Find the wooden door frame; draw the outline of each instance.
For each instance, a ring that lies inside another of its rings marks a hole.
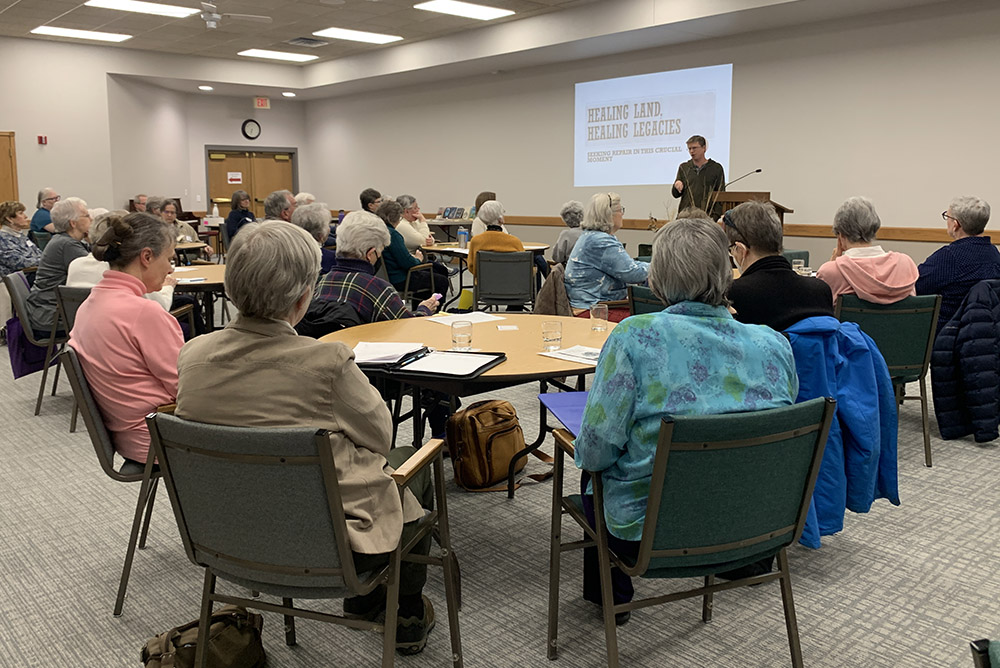
[[[11,154],[12,176],[13,189],[14,191],[13,201],[20,201],[19,194],[19,186],[17,170],[16,145],[15,131],[0,131],[0,135],[9,136],[11,143]],[[297,175],[293,168],[293,174]]]
[[[205,145],[204,155],[206,195],[206,209],[211,212],[211,193],[209,179],[209,154],[215,152],[271,153],[289,153],[292,166],[292,189],[293,195],[298,193],[299,189],[298,149],[293,147],[248,146],[226,145]]]

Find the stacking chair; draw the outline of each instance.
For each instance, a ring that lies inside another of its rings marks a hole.
[[[629,311],[631,315],[656,312],[662,311],[666,307],[660,299],[654,295],[651,289],[645,286],[633,285],[627,285]]]
[[[52,396],[56,393],[59,376],[59,364],[57,356],[67,341],[69,336],[56,337],[59,330],[60,318],[57,311],[50,336],[46,339],[37,339],[28,318],[26,302],[29,294],[28,283],[23,272],[19,271],[4,276],[4,283],[10,295],[15,314],[21,322],[24,333],[29,342],[33,345],[46,348],[46,352],[34,415],[39,415],[49,367],[53,360],[57,360],[55,375],[52,388]]]
[[[991,641],[985,639],[970,642],[970,648],[972,653],[974,668],[991,668],[994,664],[990,656]],[[996,656],[998,653],[995,649],[992,653]]]
[[[56,286],[57,311],[61,320],[65,325],[65,330],[68,334],[75,325],[75,319],[78,309],[89,296],[91,288]],[[75,433],[79,406],[74,395],[74,400],[70,425],[70,432]]]
[[[529,251],[508,252],[478,251],[475,260],[476,273],[473,291],[473,310],[478,310],[481,304],[490,307],[503,305],[508,306],[535,303],[535,283],[533,253]]]
[[[221,261],[224,261],[231,242],[228,230],[225,221],[218,226],[220,242],[220,251]]]
[[[113,614],[117,617],[121,615],[136,547],[144,550],[160,473],[155,467],[151,450],[144,467],[134,462],[126,461],[117,471],[114,466],[115,452],[101,414],[84,375],[77,353],[70,345],[59,354],[64,365],[77,403],[81,410],[83,418],[102,470],[111,479],[122,483],[141,482],[130,535]]]
[[[788,261],[790,263],[794,260],[803,260],[804,266],[809,266],[809,261],[810,255],[808,250],[794,249],[783,249],[782,254]]]
[[[563,458],[574,454],[570,433],[557,429],[551,535],[548,628],[548,658],[557,659],[558,594],[561,552],[597,545],[600,568],[602,604],[609,667],[619,667],[615,614],[689,597],[702,596],[702,621],[711,621],[714,592],[780,579],[786,626],[793,667],[802,665],[786,548],[798,540],[804,526],[836,401],[822,398],[791,406],[757,412],[702,416],[664,417],[661,424],[638,556],[634,562],[610,551],[607,538],[601,472],[592,472],[596,528],[589,526],[580,495],[563,496]],[[612,563],[628,575],[649,578],[704,578],[704,586],[617,605],[613,603],[611,584]],[[776,554],[778,558],[778,572],[717,583],[713,574],[738,568]],[[583,541],[562,543],[562,514],[568,514],[587,534]]]
[[[431,440],[392,474],[402,491],[419,469],[432,465],[437,507],[421,520],[420,531],[408,544],[396,546],[386,567],[375,572],[357,573],[352,558],[329,431],[304,428],[254,428],[230,427],[190,422],[163,413],[147,416],[153,447],[163,475],[188,559],[205,570],[196,666],[203,668],[209,617],[215,601],[284,614],[286,644],[295,645],[294,616],[383,633],[382,667],[394,665],[400,561],[419,561],[443,566],[454,667],[463,665],[457,613],[456,575],[451,552],[443,474],[442,440]],[[341,598],[369,593],[382,584],[388,589],[385,623],[352,619],[295,606],[294,599]],[[281,604],[217,593],[216,578],[281,599]],[[430,531],[440,540],[441,553],[425,556],[410,554],[415,544]]]
[[[895,390],[898,403],[919,398],[921,405],[922,425],[926,467],[932,467],[932,461],[926,383],[926,379],[933,347],[941,301],[941,295],[911,296],[891,304],[877,304],[865,301],[854,295],[841,295],[836,302],[835,315],[840,321],[857,323],[864,333],[873,339],[885,359]],[[904,397],[905,383],[919,381],[919,397]]]
[[[41,250],[43,250],[52,237],[51,233],[43,231],[29,231],[29,239]]]

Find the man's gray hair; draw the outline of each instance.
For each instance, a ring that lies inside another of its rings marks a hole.
[[[403,194],[396,197],[396,201],[404,210],[414,205],[417,201],[415,197],[407,194]]]
[[[841,235],[853,243],[862,243],[871,244],[875,239],[881,224],[880,219],[871,200],[861,196],[856,196],[848,199],[839,207],[834,216],[832,228],[835,235]]]
[[[621,199],[619,194],[612,192],[594,194],[587,204],[581,224],[581,228],[585,230],[593,230],[611,233],[614,225],[613,215],[616,210],[620,210],[621,204]]]
[[[50,187],[45,187],[38,191],[37,197],[36,208],[41,208],[43,200],[56,195],[56,191]]]
[[[280,190],[271,193],[265,198],[264,207],[265,218],[271,220],[280,220],[282,212],[293,207],[294,195],[289,190]]]
[[[297,206],[304,206],[316,202],[316,198],[313,194],[306,192],[301,192],[293,196]]]
[[[391,238],[385,223],[380,217],[370,212],[358,210],[347,214],[337,228],[337,246],[336,253],[337,257],[364,259],[367,252],[373,248],[380,252],[390,244]]]
[[[564,204],[561,209],[559,214],[564,223],[571,228],[579,228],[584,216],[583,204],[575,199]]]
[[[159,215],[163,208],[170,200],[163,196],[157,195],[147,197],[146,212]]]
[[[297,207],[293,213],[290,222],[304,229],[323,246],[330,234],[330,213],[325,203],[313,203]]]
[[[313,290],[321,268],[321,252],[315,241],[301,228],[282,221],[267,221],[251,229],[249,225],[242,227],[237,238],[242,242],[228,253],[225,280],[226,293],[242,316],[283,320],[289,316],[304,293]]]
[[[728,251],[729,244],[726,235],[718,224],[708,219],[680,219],[667,224],[658,231],[654,238],[648,278],[649,288],[668,305],[684,301],[698,301],[714,306],[727,304],[725,297],[733,280]]]
[[[82,215],[88,212],[87,203],[82,199],[75,197],[69,197],[58,202],[53,206],[51,213],[51,221],[56,233],[64,233],[69,230],[71,221],[75,221]]]
[[[502,204],[495,200],[490,200],[483,203],[477,212],[477,217],[484,223],[488,225],[494,224],[498,225],[502,223],[503,216],[505,210]]]
[[[782,252],[783,233],[782,224],[772,204],[760,201],[748,201],[739,205],[727,213],[731,222],[725,223],[725,231],[731,243],[740,242],[761,256],[777,255]]]
[[[983,199],[972,196],[961,196],[953,199],[949,206],[950,213],[959,223],[965,233],[971,236],[976,236],[982,234],[990,217],[990,205]]]

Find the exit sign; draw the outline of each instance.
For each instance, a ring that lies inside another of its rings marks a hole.
[[[270,101],[268,97],[256,97],[254,101],[254,108],[259,109],[270,109]]]

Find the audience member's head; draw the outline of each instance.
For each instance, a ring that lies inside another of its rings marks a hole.
[[[322,246],[330,236],[330,213],[325,203],[315,203],[297,206],[293,214],[290,222],[306,230]]]
[[[5,201],[0,204],[0,225],[6,225],[18,231],[21,231],[30,228],[30,221],[25,214],[26,208],[23,204],[17,201]]]
[[[232,238],[228,249],[227,250],[227,254],[232,253],[242,242],[242,235],[238,235]],[[257,221],[253,222],[247,223],[240,228],[241,232],[248,229],[253,229],[261,225],[263,221]]]
[[[37,199],[36,208],[43,208],[51,211],[52,207],[60,200],[60,195],[53,189],[49,187],[45,187],[38,192]]]
[[[355,211],[346,215],[344,219],[337,228],[337,243],[336,256],[355,259],[365,259],[373,264],[390,242],[390,235],[383,220],[374,214],[364,211]]]
[[[403,209],[395,200],[387,200],[379,206],[375,213],[386,223],[394,227],[397,225],[402,217]]]
[[[164,204],[168,201],[166,197],[157,195],[147,197],[146,212],[158,216],[160,215]]]
[[[136,212],[145,212],[147,203],[148,195],[140,193],[134,196],[133,201],[133,207]]]
[[[375,213],[383,202],[382,194],[374,188],[367,188],[360,193],[360,201],[362,210]]]
[[[946,213],[946,219],[954,220],[966,236],[977,236],[983,233],[990,217],[990,206],[985,200],[972,196],[960,196],[952,200]]]
[[[585,210],[581,228],[585,230],[606,232],[611,235],[620,228],[624,211],[621,205],[621,199],[619,194],[612,192],[607,193],[596,193],[590,199]]]
[[[710,215],[702,209],[692,206],[683,208],[677,215],[675,219],[711,219]]]
[[[90,209],[89,208],[88,212],[92,220],[96,220],[100,216],[108,213],[108,209],[101,207]]]
[[[562,207],[559,214],[565,225],[570,228],[579,228],[584,217],[584,210],[582,202],[572,200],[565,203]]]
[[[233,192],[231,199],[231,210],[245,210],[250,208],[250,197],[248,192],[244,190],[237,190]]]
[[[286,320],[294,325],[301,319],[308,307],[321,265],[321,249],[303,228],[278,221],[267,221],[253,227],[244,226],[237,238],[242,243],[232,248],[228,257],[225,281],[225,291],[243,317]]]
[[[407,221],[412,222],[419,219],[420,213],[420,207],[416,200],[412,195],[405,194],[397,196],[396,201],[403,209],[403,216]]]
[[[110,223],[110,218],[115,217],[123,218],[130,213],[123,209],[116,209],[94,217],[88,235],[92,244],[96,244],[102,237],[107,230]]]
[[[91,222],[87,204],[84,200],[74,197],[69,197],[56,203],[52,209],[52,223],[56,233],[68,233],[81,239],[88,233]]]
[[[497,200],[497,193],[490,191],[483,191],[478,194],[475,201],[475,205],[477,213],[482,206],[486,201],[493,200]]]
[[[488,200],[477,208],[477,216],[488,228],[493,227],[500,229],[503,222],[503,215],[505,211],[501,203],[495,200]]]
[[[313,194],[306,192],[300,192],[294,196],[297,208],[309,204],[316,202],[316,198]]]
[[[269,220],[282,220],[289,223],[296,207],[295,199],[292,193],[287,190],[279,190],[271,193],[265,198],[264,207],[265,218]]]
[[[661,228],[654,237],[648,280],[651,290],[668,305],[684,301],[698,301],[714,306],[726,304],[725,296],[732,282],[732,273],[728,253],[728,243],[726,235],[719,226],[708,218],[700,219],[679,219]]]
[[[166,222],[171,225],[176,225],[177,221],[178,207],[175,201],[171,199],[166,199],[163,203],[160,209],[160,217]]]
[[[170,263],[174,253],[174,242],[172,229],[166,222],[145,212],[134,212],[125,216],[109,215],[101,220],[104,230],[93,247],[93,254],[95,259],[108,262],[112,269],[122,271],[134,263],[137,270],[143,274],[148,272],[149,276],[142,279],[152,291],[161,289],[164,278],[171,272]]]
[[[783,231],[781,222],[774,208],[770,203],[758,201],[747,201],[724,214],[725,231],[730,243],[734,248],[734,257],[737,250],[745,255],[751,253],[758,257],[778,255],[782,252]]]
[[[876,234],[880,227],[880,219],[871,200],[860,196],[856,196],[848,199],[839,207],[834,216],[832,228],[835,235],[842,237],[852,244],[862,244],[871,245],[875,240]]]

